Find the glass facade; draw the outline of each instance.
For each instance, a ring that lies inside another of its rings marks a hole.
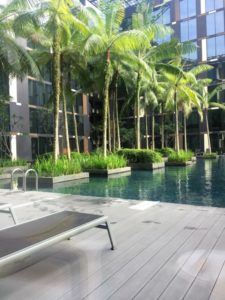
[[[48,110],[42,110],[38,109],[30,108],[30,133],[47,134],[53,134],[53,117],[52,113],[47,111]]]
[[[197,37],[197,25],[196,18],[194,18],[189,20],[181,22],[180,25],[181,40],[182,42],[190,40],[195,40]]]
[[[205,0],[206,2],[206,12],[212,11],[220,8],[223,8],[224,6],[223,0]]]
[[[196,16],[196,0],[180,0],[180,19],[183,19],[188,18],[194,16]]]
[[[219,36],[218,36],[207,39],[207,57],[210,58],[216,57],[225,54],[225,36],[223,35]]]
[[[34,80],[30,80],[29,78],[28,84],[29,102],[29,104],[40,106],[44,106],[49,100],[52,93],[52,86],[48,84],[44,84],[40,82]]]
[[[223,32],[224,32],[224,11],[219,11],[207,15],[206,17],[207,31],[207,36],[217,34]]]
[[[166,7],[164,10],[160,9],[157,9],[153,11],[153,15],[156,21],[156,23],[163,24],[165,25],[171,23],[171,12],[170,7]]]

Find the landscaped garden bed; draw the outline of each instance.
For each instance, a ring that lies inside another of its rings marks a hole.
[[[212,153],[203,153],[203,155],[199,156],[198,157],[198,158],[203,159],[216,159],[220,156],[215,152],[210,152]]]
[[[168,160],[166,163],[166,166],[188,166],[193,164],[197,160],[195,160],[192,152],[191,151],[187,151],[181,150],[178,152],[175,151],[169,155]]]
[[[152,170],[156,169],[163,168],[165,167],[165,163],[161,154],[155,151],[149,150],[145,150],[139,149],[141,150],[131,149],[123,149],[118,151],[118,155],[125,157],[128,161],[131,168],[131,169],[136,170]]]
[[[123,157],[116,154],[110,154],[106,157],[105,157],[100,153],[92,153],[94,154],[87,155],[83,155],[82,158],[82,162],[81,160],[82,167],[85,171],[89,172],[90,176],[108,176],[116,174],[124,173],[132,171],[131,170],[131,168],[127,166],[128,164],[127,160]]]
[[[28,169],[29,166],[25,160],[17,160],[4,159],[0,160],[0,180],[8,179],[11,178],[11,174],[14,169],[19,168],[22,170],[24,170]]]

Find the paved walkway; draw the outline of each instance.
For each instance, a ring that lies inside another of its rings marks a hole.
[[[203,300],[208,299],[225,300],[225,209],[162,203],[156,203],[137,201],[125,201],[118,199],[109,199],[66,195],[40,192],[12,192],[0,189],[0,202],[7,202],[16,206],[15,211],[20,222],[39,217],[58,211],[66,209],[108,215],[112,224],[112,228],[118,247],[116,251],[109,250],[109,244],[106,232],[98,229],[93,229],[76,236],[72,240],[63,242],[41,252],[34,264],[16,273],[0,279],[0,300],[6,300],[28,299],[59,300],[91,299],[98,300],[112,299],[117,300],[141,299],[145,300],[160,299],[170,300],[184,299]],[[0,217],[0,228],[13,225],[11,216],[3,213]]]

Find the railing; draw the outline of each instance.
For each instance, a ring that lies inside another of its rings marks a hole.
[[[32,172],[33,173],[35,174],[35,187],[37,192],[38,190],[38,174],[35,169],[30,169],[26,170],[26,172],[20,168],[17,168],[13,170],[11,174],[11,190],[15,189],[14,188],[13,184],[14,174],[19,172],[22,173],[23,187],[23,191],[26,191],[27,189],[27,178],[28,174]]]

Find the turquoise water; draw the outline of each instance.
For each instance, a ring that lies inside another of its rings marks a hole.
[[[199,160],[193,166],[183,167],[168,167],[164,170],[150,171],[136,171],[126,176],[119,176],[115,178],[92,178],[79,182],[73,182],[57,185],[50,191],[61,193],[83,195],[90,196],[113,197],[127,199],[144,200],[148,200],[175,203],[202,205],[221,207],[225,207],[225,158],[221,158],[216,160]]]

